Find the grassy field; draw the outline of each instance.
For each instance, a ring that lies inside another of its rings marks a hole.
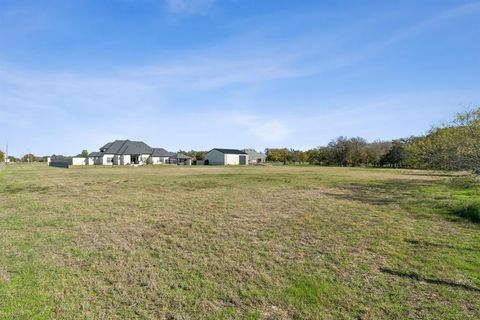
[[[453,319],[480,318],[480,225],[478,221],[480,189],[473,181],[440,172],[370,169],[311,167],[196,167],[92,168],[59,169],[33,165],[15,166],[0,170],[0,319],[353,319]]]

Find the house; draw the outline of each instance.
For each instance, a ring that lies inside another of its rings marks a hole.
[[[175,154],[162,148],[153,148],[153,151],[151,155],[151,163],[154,164],[165,164],[169,163],[169,159]]]
[[[244,149],[243,151],[247,153],[248,155],[248,160],[249,164],[261,164],[266,162],[266,155],[263,153],[255,151],[257,150],[251,149]]]
[[[235,149],[227,149],[215,148],[208,152],[205,156],[205,164],[214,165],[248,165],[248,154],[243,151]]]
[[[170,162],[167,162],[171,164],[184,165],[192,165],[192,158],[184,154],[180,153],[176,153],[171,156],[168,161]]]
[[[116,140],[116,141],[107,143],[107,144],[100,148],[100,152],[92,152],[89,156],[88,164],[111,165],[118,165],[141,164],[145,163],[152,153],[153,149],[142,141]]]
[[[162,148],[153,148],[141,141],[119,140],[115,140],[114,142],[110,142],[101,147],[99,152],[93,152],[89,154],[87,163],[90,165],[129,165],[146,164],[150,159],[152,164],[164,164],[169,163],[169,159],[173,154]]]

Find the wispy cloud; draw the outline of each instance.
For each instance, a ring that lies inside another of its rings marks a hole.
[[[174,13],[191,15],[192,14],[202,14],[207,12],[212,6],[215,2],[215,0],[165,0],[169,10]]]
[[[180,148],[206,149],[216,147],[253,147],[260,149],[267,147],[281,147],[310,148],[321,144],[338,135],[361,135],[370,139],[395,137],[416,133],[409,126],[417,122],[424,123],[423,129],[434,121],[446,120],[444,118],[432,119],[433,112],[439,117],[452,112],[446,112],[459,103],[475,102],[478,92],[434,92],[422,95],[413,91],[402,94],[363,98],[353,96],[339,97],[334,101],[317,101],[311,112],[288,112],[285,105],[276,106],[241,97],[224,96],[214,99],[214,103],[200,99],[181,103],[184,92],[172,93],[169,86],[138,74],[134,77],[114,75],[93,75],[66,73],[28,72],[4,66],[0,71],[0,124],[0,136],[7,137],[9,132],[21,132],[30,139],[14,141],[15,136],[9,138],[12,152],[19,155],[31,151],[38,153],[64,153],[75,154],[84,148],[94,150],[108,140],[123,138],[140,139],[156,146],[165,147],[174,151]],[[186,78],[183,72],[169,72],[165,77],[178,84]],[[415,112],[412,119],[408,112]]]
[[[236,125],[240,126],[242,130],[244,130],[246,134],[254,138],[263,143],[280,143],[291,135],[293,127],[289,126],[283,119],[279,119],[274,116],[268,117],[249,114],[244,114],[234,113],[223,117],[223,120]]]
[[[453,19],[464,17],[470,15],[477,15],[480,11],[480,2],[471,2],[473,3],[462,4],[440,12],[406,28],[398,33],[391,36],[388,40],[383,43],[384,46],[392,45],[424,32],[430,28],[434,28],[435,26],[442,25],[442,23],[448,20]]]
[[[256,29],[245,33],[241,31],[222,42],[200,48],[178,51],[155,62],[113,68],[108,71],[85,72],[80,70],[64,71],[54,69],[37,71],[6,63],[0,64],[0,135],[20,132],[31,139],[22,142],[24,149],[15,150],[19,155],[39,145],[38,153],[77,153],[83,148],[94,149],[108,140],[119,138],[141,139],[155,145],[173,149],[179,148],[244,147],[290,146],[300,148],[313,147],[338,135],[363,135],[368,138],[380,138],[376,132],[394,132],[400,136],[410,128],[401,128],[399,124],[425,120],[434,113],[418,116],[418,111],[426,106],[445,106],[468,101],[458,99],[473,99],[478,92],[446,92],[442,95],[410,93],[390,97],[360,98],[351,93],[326,102],[315,96],[309,108],[296,112],[296,101],[277,106],[272,96],[259,100],[257,96],[245,97],[244,91],[260,91],[288,79],[292,85],[310,76],[339,73],[343,68],[361,63],[385,48],[399,43],[446,19],[460,17],[480,8],[479,3],[452,9],[382,39],[370,39],[356,46],[345,44],[350,38],[341,31],[319,31],[290,37],[272,38],[269,30],[259,37]],[[187,15],[207,13],[214,4],[214,0],[165,0],[170,12]],[[416,117],[405,115],[405,108],[416,111]],[[279,103],[284,93],[277,91]],[[303,95],[302,88],[293,95]],[[405,121],[395,120],[403,115]]]

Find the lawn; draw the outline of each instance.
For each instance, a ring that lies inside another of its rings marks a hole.
[[[443,172],[351,168],[301,167],[198,167],[88,168],[59,169],[38,165],[13,165],[0,171],[0,319],[383,319],[480,319],[480,225],[477,220],[480,189],[474,181]]]

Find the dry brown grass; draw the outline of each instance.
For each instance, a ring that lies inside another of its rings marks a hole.
[[[62,169],[34,166],[9,167],[1,179],[0,206],[0,317],[75,318],[216,319],[233,318],[264,319],[397,318],[474,318],[479,316],[480,282],[480,229],[478,225],[430,210],[425,201],[411,202],[420,189],[447,186],[448,175],[433,172],[307,167],[258,167],[254,168],[206,167],[88,168]]]

